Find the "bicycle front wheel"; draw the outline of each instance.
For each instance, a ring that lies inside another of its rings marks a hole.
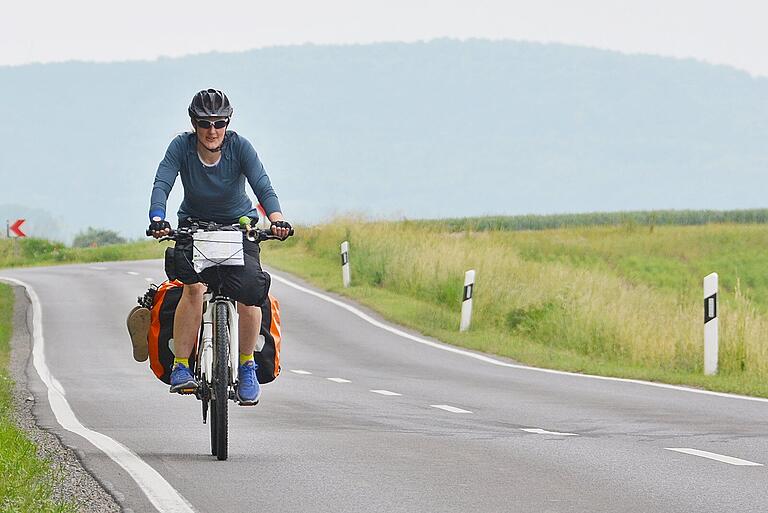
[[[226,302],[220,302],[216,304],[215,317],[214,337],[213,341],[214,349],[212,402],[211,415],[213,424],[211,428],[212,442],[212,448],[215,444],[215,454],[218,460],[226,460],[228,456],[228,409],[229,387],[229,333],[228,329],[229,309]]]

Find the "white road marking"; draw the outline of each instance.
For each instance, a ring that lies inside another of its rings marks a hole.
[[[126,274],[135,276],[139,275],[139,273],[134,271],[127,271]]]
[[[762,464],[749,461],[734,457],[719,454],[701,450],[686,448],[666,448],[666,450],[697,456],[714,460],[733,465],[742,466],[763,466]]]
[[[334,377],[330,377],[332,378],[326,378],[329,380],[338,383],[350,383],[351,381],[346,379]]]
[[[88,268],[92,270],[103,271],[108,269],[107,267],[97,266],[92,266]]]
[[[386,390],[370,390],[370,392],[371,392],[382,395],[389,396],[401,396],[402,394]]]
[[[296,370],[291,370],[289,371],[296,374],[305,375],[311,375],[312,373],[308,371],[298,369]]]
[[[768,403],[768,398],[754,397],[697,389],[682,386],[631,379],[575,373],[550,369],[533,367],[505,362],[482,354],[475,353],[452,346],[427,340],[385,324],[375,319],[358,309],[341,301],[294,283],[272,272],[271,279],[342,308],[372,325],[406,339],[438,349],[474,359],[497,366],[528,371],[606,381],[629,383],[665,389],[718,397]]]
[[[527,432],[537,434],[541,434],[561,436],[579,436],[574,433],[569,433],[549,431],[543,429],[537,428],[521,428],[521,430]]]
[[[466,410],[448,405],[429,405],[432,407],[444,410],[449,412],[456,413],[473,413],[470,411]]]
[[[33,307],[33,365],[48,391],[48,400],[52,411],[57,421],[63,428],[84,438],[107,455],[132,477],[158,511],[162,513],[194,513],[193,509],[186,499],[182,496],[154,469],[128,448],[110,437],[87,428],[80,423],[66,399],[63,387],[50,372],[45,359],[42,317],[42,306],[34,289],[26,283],[10,278],[2,278],[2,280],[24,287]]]
[[[154,281],[153,279],[149,277],[146,277],[144,278],[146,282],[151,283]]]

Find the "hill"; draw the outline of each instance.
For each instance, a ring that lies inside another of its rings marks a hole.
[[[226,89],[236,107],[232,128],[252,140],[270,173],[289,218],[311,223],[348,210],[392,218],[458,217],[482,215],[653,209],[726,209],[764,206],[765,170],[768,163],[768,79],[753,78],[743,72],[693,61],[632,55],[560,45],[511,42],[437,40],[429,43],[282,47],[230,54],[212,54],[150,62],[50,64],[0,68],[0,93],[10,109],[0,130],[6,148],[0,155],[0,205],[19,204],[48,212],[59,221],[67,238],[86,226],[113,227],[129,238],[142,236],[154,170],[174,134],[187,128],[186,107],[194,91],[211,86]]]

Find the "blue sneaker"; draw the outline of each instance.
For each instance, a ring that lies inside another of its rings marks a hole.
[[[170,378],[171,385],[170,392],[173,393],[182,391],[193,391],[197,389],[198,385],[190,371],[185,365],[178,363],[174,365]]]
[[[257,366],[255,362],[250,361],[238,367],[238,377],[237,396],[238,402],[242,405],[254,405],[258,403],[261,393],[261,389],[256,376],[256,372]]]

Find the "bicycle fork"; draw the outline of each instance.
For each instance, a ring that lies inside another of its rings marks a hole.
[[[211,294],[206,294],[204,302],[205,308],[203,313],[201,342],[202,346],[200,352],[200,358],[199,363],[203,380],[209,385],[212,383],[213,349],[213,316],[214,304],[211,300]]]
[[[238,380],[239,354],[239,318],[238,316],[236,302],[232,301],[227,301],[229,312],[229,335],[230,375],[230,385],[234,387]]]
[[[217,301],[213,301],[211,295],[207,293],[204,303],[206,307],[203,313],[202,326],[200,359],[199,363],[203,379],[210,385],[213,379],[213,359],[214,351],[213,344],[214,314]],[[227,300],[219,300],[226,301],[228,312],[229,340],[229,370],[228,383],[231,387],[236,384],[238,375],[237,371],[239,364],[239,318],[235,302]]]

